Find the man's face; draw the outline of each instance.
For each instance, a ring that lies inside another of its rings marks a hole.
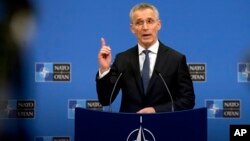
[[[136,36],[139,43],[139,44],[145,48],[147,48],[156,42],[158,38],[158,31],[160,30],[161,26],[160,20],[157,17],[153,10],[149,9],[145,9],[141,10],[138,10],[133,13],[132,18],[132,22],[130,26],[131,30],[135,35]]]

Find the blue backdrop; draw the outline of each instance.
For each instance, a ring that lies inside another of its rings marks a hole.
[[[123,51],[136,44],[136,40],[129,27],[130,22],[129,13],[131,7],[138,3],[144,1],[136,0],[125,0],[121,1],[108,0],[35,0],[33,3],[37,11],[36,20],[36,30],[34,38],[29,47],[27,63],[28,68],[26,77],[28,84],[26,95],[23,99],[35,100],[35,118],[24,120],[30,127],[30,133],[31,139],[39,140],[40,139],[49,140],[55,136],[70,137],[70,140],[74,141],[74,119],[73,115],[75,106],[86,107],[87,101],[97,99],[95,84],[95,78],[98,68],[97,55],[101,45],[100,38],[104,37],[108,45],[112,48],[113,59],[118,52]],[[240,102],[240,116],[236,117],[229,117],[217,116],[216,113],[208,113],[208,140],[213,141],[218,140],[225,141],[229,141],[229,124],[250,124],[250,96],[248,87],[249,83],[246,70],[250,70],[249,64],[245,58],[250,46],[250,20],[249,16],[250,10],[250,1],[246,0],[211,0],[207,1],[197,0],[147,0],[159,9],[162,28],[159,34],[159,39],[167,45],[185,54],[189,64],[205,64],[205,81],[194,81],[194,85],[196,96],[196,103],[195,108],[206,107],[213,109],[209,107],[209,103],[218,103],[217,107],[223,109],[223,101],[230,100]],[[36,75],[41,70],[36,70],[39,65],[47,65],[62,64],[69,64],[70,68],[70,81],[58,81],[50,80],[39,81]],[[120,96],[113,105],[114,112],[118,112],[119,108]],[[244,75],[240,72],[246,72]]]

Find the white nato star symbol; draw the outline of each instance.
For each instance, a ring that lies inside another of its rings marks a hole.
[[[217,104],[213,104],[211,108],[210,107],[210,112],[211,110],[214,115],[217,111],[218,109],[219,111],[219,107],[217,106],[215,105]]]
[[[43,67],[41,73],[40,71],[40,75],[44,78],[46,78],[46,77],[49,72],[46,67]]]
[[[155,138],[152,132],[149,130],[145,128],[142,128],[142,125],[141,125],[140,124],[140,128],[138,128],[132,131],[128,136],[127,141],[149,141],[147,138],[146,140],[145,133],[149,135],[150,137],[151,135],[152,141],[155,141]],[[136,139],[132,139],[131,135],[134,135],[132,134],[136,135]],[[142,120],[142,116],[140,116],[140,123],[142,124]]]
[[[149,141],[147,140],[146,140],[143,129],[141,128],[143,127],[140,127],[136,140],[133,141]]]

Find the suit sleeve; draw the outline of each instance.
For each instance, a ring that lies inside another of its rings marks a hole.
[[[184,110],[191,109],[194,107],[195,103],[195,97],[193,85],[190,75],[188,67],[186,62],[186,58],[187,57],[183,56],[179,65],[178,72],[177,80],[178,88],[177,90],[178,92],[175,98],[175,103],[174,101],[175,109],[178,110]]]
[[[172,98],[173,96],[174,106],[174,110],[177,111],[191,109],[194,107],[195,103],[195,97],[194,93],[193,84],[190,76],[188,67],[186,62],[186,58],[183,54],[180,60],[179,58],[179,60],[176,76],[174,81],[174,86],[172,85],[168,85],[170,86],[169,88],[171,92]],[[170,112],[172,107],[172,103],[170,102],[165,103],[167,102],[154,106],[156,112]]]
[[[110,105],[114,100],[118,94],[120,89],[120,84],[118,83],[115,90],[114,91],[113,95],[111,96],[115,83],[116,82],[119,75],[119,72],[116,66],[116,59],[115,61],[112,65],[110,70],[108,74],[103,77],[104,78],[99,79],[99,74],[97,71],[96,78],[96,89],[98,97],[100,103],[104,106]]]

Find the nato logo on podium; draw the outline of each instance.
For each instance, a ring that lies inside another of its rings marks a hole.
[[[156,141],[153,133],[149,130],[145,128],[143,128],[142,123],[142,116],[140,116],[140,123],[141,123],[140,127],[134,130],[129,134],[127,140],[125,141]]]

